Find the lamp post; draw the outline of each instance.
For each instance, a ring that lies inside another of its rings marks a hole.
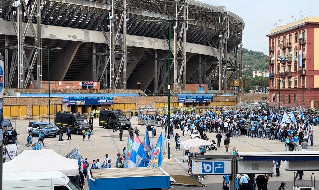
[[[51,115],[50,111],[51,99],[51,95],[50,90],[51,92],[50,85],[50,51],[59,50],[63,49],[59,47],[49,48],[51,47],[39,47],[26,44],[25,46],[24,44],[24,47],[29,48],[36,48],[40,50],[40,49],[45,50],[47,50],[48,56],[47,61],[48,59],[48,73],[49,89],[48,93],[49,97],[48,106],[49,106],[48,114],[49,124],[50,122],[50,115]]]
[[[171,29],[173,23],[178,22],[195,21],[192,19],[188,20],[180,19],[162,19],[158,20],[148,20],[146,21],[153,22],[167,22],[169,26],[168,31],[169,29],[168,50],[169,51],[168,58],[168,123],[167,127],[168,133],[167,139],[168,137],[168,159],[170,159],[170,142],[171,124],[171,117],[170,119],[171,111],[170,103],[171,95],[171,74],[171,59],[172,61],[171,54]]]
[[[49,103],[48,107],[49,105],[48,116],[49,122],[50,124],[51,109],[50,110],[51,106],[51,90],[50,86],[51,88],[50,83],[50,51],[55,50],[59,50],[63,49],[59,47],[51,48],[46,47],[42,49],[47,49],[48,57],[48,75],[49,89],[48,94],[49,96],[48,105]]]

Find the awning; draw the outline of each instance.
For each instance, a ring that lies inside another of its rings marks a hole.
[[[278,160],[285,161],[318,161],[319,163],[319,151],[291,151],[289,152],[239,152],[238,155],[243,158],[244,161],[280,161]]]

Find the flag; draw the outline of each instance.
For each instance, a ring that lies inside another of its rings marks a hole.
[[[149,163],[151,156],[150,138],[149,135],[147,128],[146,127],[146,131],[143,144],[144,149],[144,153],[142,162],[140,163],[139,167],[146,167],[150,164]]]
[[[130,156],[130,160],[128,160],[127,164],[129,169],[130,168],[134,168],[139,166],[142,161],[144,153],[144,148],[141,141],[136,134],[134,134],[132,146],[132,150]]]
[[[294,115],[293,111],[291,111],[290,116],[290,118],[293,123],[297,123],[296,119]]]
[[[163,137],[162,132],[158,140],[156,145],[153,149],[152,154],[152,158],[150,163],[150,167],[155,168],[157,167],[161,167],[163,159],[163,146],[164,142],[163,141]]]
[[[282,123],[286,123],[287,122],[289,118],[286,112],[285,111],[281,122]]]
[[[128,140],[127,147],[127,151],[125,157],[124,169],[125,168],[129,167],[128,166],[128,161],[130,160],[132,151],[132,146],[133,142],[131,138],[130,137],[129,135]]]

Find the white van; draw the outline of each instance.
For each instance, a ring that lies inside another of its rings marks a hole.
[[[3,176],[3,189],[6,190],[17,190],[17,189],[21,190],[25,189],[48,190],[78,190],[78,188],[73,185],[70,181],[68,177],[62,173],[57,171],[50,171],[48,172],[33,172],[11,173],[4,173]]]

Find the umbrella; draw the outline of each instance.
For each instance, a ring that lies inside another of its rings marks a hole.
[[[213,144],[210,142],[202,139],[196,138],[192,139],[191,139],[181,142],[182,145],[184,145],[184,147],[189,147],[187,148],[196,147],[207,145],[207,146]]]

